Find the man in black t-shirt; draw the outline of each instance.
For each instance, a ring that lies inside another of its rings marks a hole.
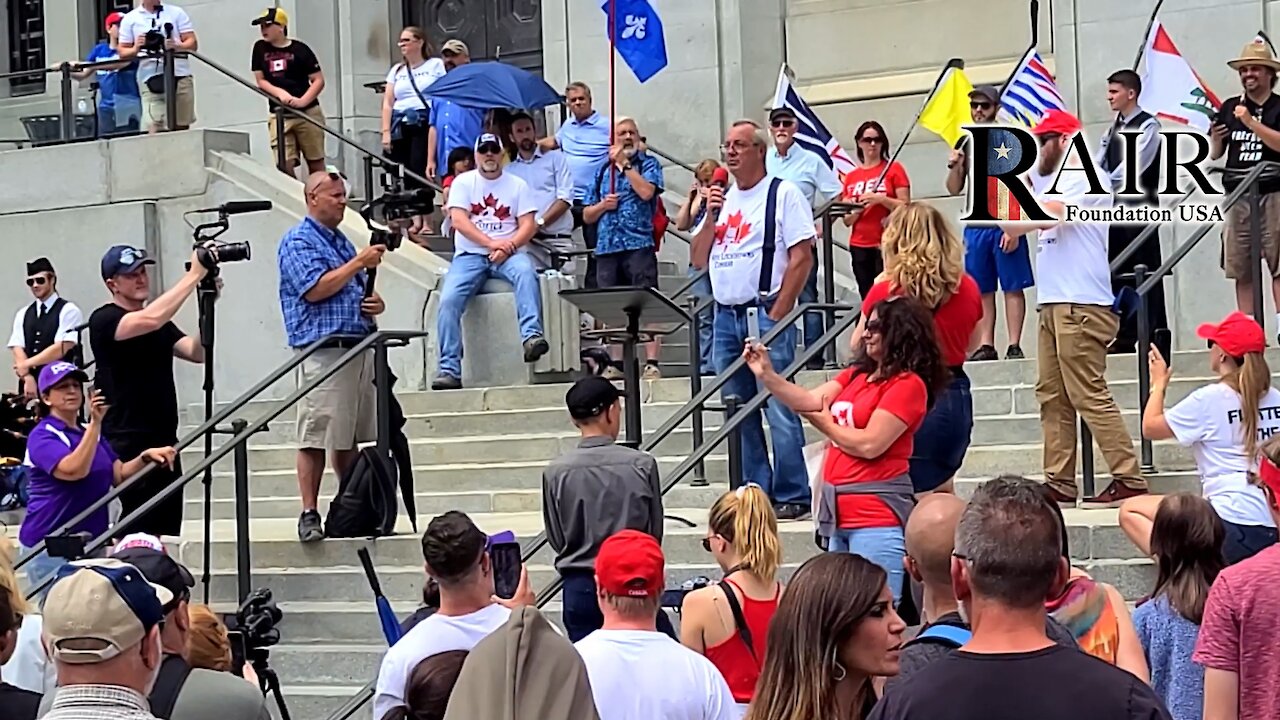
[[[951,575],[954,592],[971,624],[972,636],[963,646],[886,691],[870,720],[1079,720],[1170,720],[1169,713],[1149,686],[1134,675],[1083,652],[1056,645],[1046,634],[1045,600],[1056,595],[1069,577],[1070,568],[1061,551],[1062,532],[1057,513],[1033,481],[1002,476],[981,486],[962,514],[956,532],[956,548],[951,560]]]
[[[94,311],[89,318],[90,343],[96,362],[95,389],[102,394],[109,406],[102,432],[118,456],[132,459],[148,448],[170,446],[177,442],[178,402],[173,371],[174,357],[198,364],[205,362],[204,349],[197,338],[185,335],[171,320],[208,273],[193,252],[190,267],[177,284],[152,301],[147,267],[155,263],[143,249],[114,245],[101,259],[101,273],[113,300]],[[183,493],[178,491],[122,531],[174,536],[181,533]],[[177,459],[171,468],[155,467],[120,496],[123,512],[127,516],[183,474]]]
[[[259,27],[262,39],[253,46],[251,66],[259,89],[284,105],[297,110],[322,126],[325,121],[318,99],[325,82],[318,59],[310,47],[301,41],[290,39],[287,34],[288,16],[282,8],[269,8],[251,22]],[[270,102],[271,114],[268,119],[271,146],[274,152],[280,141],[275,113],[284,113],[285,166],[281,167],[281,171],[292,176],[299,162],[299,154],[307,162],[308,174],[323,171],[325,167],[325,136],[321,128]]]
[[[1229,61],[1228,65],[1239,73],[1243,94],[1229,98],[1224,102],[1211,128],[1211,159],[1218,159],[1225,153],[1227,171],[1238,171],[1224,178],[1224,187],[1228,193],[1235,189],[1245,174],[1261,161],[1280,162],[1280,97],[1273,92],[1280,66],[1265,39],[1257,38],[1244,48],[1239,58]],[[1253,273],[1261,269],[1250,267],[1250,203],[1243,197],[1227,213],[1223,238],[1223,266],[1227,277],[1234,280],[1238,310],[1253,315]],[[1280,189],[1280,179],[1262,179],[1258,187],[1261,197],[1261,253],[1270,271],[1273,296],[1280,302],[1280,198],[1276,194]]]

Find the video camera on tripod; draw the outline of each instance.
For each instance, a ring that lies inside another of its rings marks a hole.
[[[260,689],[265,696],[269,692],[275,699],[281,720],[290,720],[290,714],[281,690],[279,677],[269,664],[269,647],[280,643],[280,632],[276,626],[283,619],[283,613],[275,603],[270,588],[259,588],[244,599],[232,618],[227,618],[233,655],[233,662],[241,666],[249,664],[259,679]]]
[[[389,251],[396,251],[401,244],[403,233],[413,217],[430,214],[434,209],[435,192],[431,187],[406,188],[401,166],[391,165],[383,172],[381,180],[383,193],[360,208],[359,212],[371,233],[370,245],[382,245]]]

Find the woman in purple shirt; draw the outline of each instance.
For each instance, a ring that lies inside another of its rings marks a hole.
[[[117,457],[101,434],[101,425],[108,408],[106,399],[95,393],[90,408],[90,421],[84,426],[79,425],[78,416],[84,401],[83,383],[88,380],[86,373],[67,361],[46,365],[40,372],[38,386],[44,416],[29,435],[26,463],[29,467],[29,504],[18,536],[24,554],[66,523],[106,495],[112,487],[138,472],[150,462],[171,467],[176,453],[173,447],[148,449],[137,458],[124,463]],[[33,588],[56,571],[66,560],[42,554],[25,564],[26,578]],[[99,535],[109,527],[108,509],[105,505],[69,531]]]

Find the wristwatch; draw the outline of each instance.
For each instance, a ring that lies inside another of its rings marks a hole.
[[[540,228],[543,228],[545,225],[545,219],[541,216],[537,216],[535,220],[536,225]]]
[[[630,162],[627,162],[626,164],[621,167],[623,173],[627,172],[631,170],[633,166]]]

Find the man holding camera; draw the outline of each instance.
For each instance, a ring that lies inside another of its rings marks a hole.
[[[166,106],[163,53],[166,48],[180,52],[198,50],[198,42],[191,19],[182,8],[156,0],[141,0],[138,6],[123,16],[118,35],[117,47],[119,56],[123,61],[142,57],[136,73],[143,106],[143,120],[149,133],[155,133],[166,127]],[[176,105],[175,130],[185,130],[194,123],[194,88],[189,59],[185,57],[174,57]]]
[[[56,286],[57,278],[53,267],[47,258],[41,257],[26,264],[27,276],[26,282],[35,300],[16,313],[9,345],[14,357],[14,370],[19,380],[19,390],[28,401],[37,396],[36,380],[41,369],[46,365],[64,358],[77,364],[81,361],[76,330],[83,322],[82,312],[76,305],[59,297]]]
[[[101,274],[113,300],[94,311],[89,318],[89,338],[96,362],[95,386],[110,406],[103,423],[103,434],[120,457],[137,457],[146,449],[177,444],[178,403],[173,366],[174,357],[196,364],[205,363],[205,353],[198,337],[187,336],[171,320],[209,272],[200,259],[208,250],[192,252],[189,269],[174,286],[152,301],[148,266],[156,264],[143,249],[120,245],[110,248],[101,260]],[[175,492],[124,530],[158,535],[180,536],[184,499],[181,492]],[[182,476],[180,460],[176,458],[171,468],[156,466],[120,496],[123,513],[127,516]]]
[[[304,385],[320,375],[376,328],[373,319],[385,310],[382,298],[370,288],[367,270],[379,266],[387,247],[373,244],[358,251],[339,229],[346,209],[347,191],[343,178],[336,173],[311,173],[304,189],[308,216],[286,233],[278,246],[279,298],[290,347],[299,351],[320,340],[325,345],[302,363],[297,384]],[[329,449],[336,474],[343,478],[357,459],[357,443],[376,440],[376,424],[373,353],[367,352],[326,379],[300,401],[297,422],[298,443],[297,470],[302,508],[297,530],[301,543],[322,541],[324,533],[318,510],[318,494],[325,467],[325,448]]]
[[[135,568],[148,583],[168,591],[172,598],[162,608],[164,615],[159,631],[162,657],[156,679],[148,698],[152,714],[161,720],[269,720],[270,716],[263,694],[251,682],[226,672],[191,667],[184,659],[190,625],[188,610],[194,579],[188,569],[169,556],[158,538],[143,533],[124,537],[112,550],[111,557]],[[47,711],[56,700],[56,691],[45,696],[41,708]]]

